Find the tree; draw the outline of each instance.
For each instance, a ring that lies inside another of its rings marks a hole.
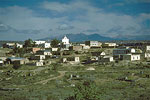
[[[24,46],[27,47],[33,47],[35,44],[32,39],[27,39],[29,40],[25,40],[25,42]]]
[[[58,47],[58,44],[61,42],[57,39],[53,39],[51,42],[51,46],[54,47]]]
[[[64,100],[100,100],[99,94],[101,93],[99,92],[97,87],[94,81],[84,81],[83,83],[77,84],[74,90],[74,95],[69,97],[66,99]]]
[[[14,47],[13,50],[14,53],[18,53],[19,51],[19,47],[18,49],[17,44],[16,42]]]
[[[15,45],[13,49],[13,53],[18,54],[19,54],[20,57],[22,57],[25,52],[25,49],[23,48],[17,47],[17,43],[15,43]]]

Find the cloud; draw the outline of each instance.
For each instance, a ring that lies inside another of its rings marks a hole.
[[[46,9],[59,12],[63,12],[70,8],[70,6],[66,4],[62,4],[58,2],[50,2],[46,1],[42,3],[41,7],[45,8]]]
[[[23,40],[29,38],[38,39],[42,38],[49,37],[52,35],[55,35],[71,33],[73,34],[82,33],[90,34],[97,33],[101,35],[111,37],[126,36],[133,35],[131,36],[140,35],[144,33],[141,31],[147,29],[145,28],[147,27],[142,24],[145,20],[149,20],[150,16],[149,14],[143,13],[136,16],[134,16],[123,14],[107,12],[106,13],[105,9],[99,8],[93,5],[86,1],[82,1],[76,0],[78,1],[72,1],[67,3],[51,2],[46,1],[38,5],[41,7],[37,8],[45,12],[43,17],[42,13],[37,10],[32,9],[30,8],[18,6],[12,6],[0,8],[0,22],[2,22],[2,24],[0,24],[0,34],[2,34],[0,38],[1,39],[18,39]],[[145,32],[149,33],[149,29]],[[37,15],[41,15],[42,16],[37,16]],[[120,5],[122,4],[118,4],[116,5]],[[5,36],[8,35],[9,33],[9,36]]]
[[[94,7],[95,6],[91,6],[89,2],[84,1],[84,3],[82,0],[78,0],[76,1],[72,1],[66,4],[67,3],[52,2],[50,2],[46,1],[41,4],[41,8],[48,9],[46,10],[54,11],[60,13],[71,13],[72,12],[77,14],[77,11],[80,15],[81,14],[80,11],[98,11],[102,10],[102,9]]]
[[[0,24],[0,32],[3,32],[8,31],[9,27],[8,29],[8,26],[1,23]]]
[[[61,30],[69,30],[75,28],[72,26],[70,26],[66,24],[63,24],[59,26],[58,29]]]

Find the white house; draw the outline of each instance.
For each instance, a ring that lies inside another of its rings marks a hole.
[[[35,60],[44,60],[46,58],[45,55],[34,55],[30,57],[32,58],[30,59]]]
[[[39,41],[34,41],[36,45],[37,44],[38,45],[46,43],[46,41],[42,41],[38,40]]]
[[[2,62],[4,61],[0,59],[0,66],[2,66],[4,62]]]
[[[46,48],[50,48],[51,47],[51,43],[46,43],[48,42],[42,44],[38,44],[39,47]]]
[[[58,48],[51,48],[51,51],[58,51]]]
[[[149,52],[145,52],[144,55],[145,58],[150,58],[150,53]]]
[[[101,60],[99,61],[104,62],[113,62],[114,61],[112,56],[105,56],[99,59]]]
[[[121,47],[117,49],[114,49],[113,51],[113,55],[114,59],[119,60],[129,59],[129,60],[133,57],[134,58],[136,51],[134,48],[125,47]],[[125,56],[126,58],[124,58]],[[128,57],[126,57],[126,56],[127,56]],[[129,57],[130,56],[132,57]]]
[[[43,61],[39,61],[35,63],[37,67],[38,66],[43,66],[43,64],[44,66]]]
[[[36,52],[36,55],[44,55],[51,56],[52,55],[51,51],[47,50],[40,50]]]
[[[123,55],[123,60],[135,61],[139,61],[140,59],[140,54],[125,54],[127,55]]]
[[[107,43],[109,42],[105,43],[104,42],[103,47],[116,47],[118,45],[115,43]]]
[[[90,46],[89,45],[81,44],[79,45],[83,46],[83,49],[90,49]]]
[[[80,61],[79,57],[75,57],[74,60],[76,62],[80,62]]]
[[[105,52],[101,52],[103,51],[99,52],[91,52],[92,56],[97,56],[95,57],[101,56],[105,56],[106,55]]]
[[[70,44],[69,41],[69,40],[65,35],[64,38],[63,37],[62,42],[64,45],[69,44]]]
[[[15,45],[19,48],[23,48],[23,45],[18,43]]]
[[[4,45],[3,43],[3,48],[14,48],[15,47],[15,43],[5,43]]]
[[[113,52],[114,57],[116,55],[121,55],[126,54],[135,53],[137,51],[133,48],[126,48],[128,49],[124,48],[119,48],[121,49],[114,49]]]
[[[98,41],[85,41],[85,45],[89,45],[91,47],[101,47],[102,45],[102,43]]]
[[[68,58],[63,58],[62,61],[63,63],[68,62],[72,62],[79,63],[80,61],[79,57],[66,57]]]
[[[146,51],[150,51],[150,46],[146,46]]]
[[[51,44],[49,43],[44,43],[44,48],[50,48],[51,46]]]
[[[37,56],[38,60],[44,60],[45,59],[45,55],[35,55],[36,58]]]
[[[61,62],[66,63],[67,62],[67,58],[63,58],[63,61]]]

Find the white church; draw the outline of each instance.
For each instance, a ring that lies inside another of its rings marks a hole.
[[[69,50],[69,48],[71,45],[69,42],[69,40],[65,35],[62,39],[62,46],[61,44],[62,50]]]
[[[65,35],[63,39],[62,37],[62,43],[65,45],[69,45],[70,43],[69,44],[69,40]]]

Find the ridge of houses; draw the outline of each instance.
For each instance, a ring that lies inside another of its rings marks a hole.
[[[141,47],[137,48],[129,46],[121,46],[116,43],[111,43],[107,42],[103,43],[98,41],[85,41],[85,43],[80,43],[76,44],[70,43],[69,38],[68,40],[67,36],[64,36],[61,41],[58,45],[58,47],[53,47],[50,45],[52,44],[45,41],[38,40],[33,42],[37,45],[35,47],[31,47],[28,49],[30,56],[28,57],[17,57],[17,56],[12,54],[11,56],[3,55],[4,54],[0,53],[0,66],[4,65],[5,64],[12,64],[15,66],[17,66],[25,64],[29,64],[38,66],[42,66],[51,64],[51,62],[50,58],[61,58],[61,63],[68,63],[68,62],[72,64],[79,63],[87,63],[96,62],[103,63],[107,62],[124,61],[140,61],[143,59],[149,59],[150,57],[150,45],[144,45]],[[72,51],[76,53],[81,53],[79,52],[85,53],[89,53],[90,55],[90,57],[85,60],[87,61],[80,61],[80,57],[77,55],[73,55],[72,53],[71,57],[61,56],[64,55],[69,55],[70,51]],[[24,46],[23,44],[15,43],[5,43],[3,46],[3,48],[8,48],[12,49],[15,47],[20,48],[24,48]],[[102,49],[103,48],[110,49],[113,51],[109,52],[105,52],[107,51]],[[90,50],[91,49],[96,49],[101,51],[93,51],[89,52]]]

